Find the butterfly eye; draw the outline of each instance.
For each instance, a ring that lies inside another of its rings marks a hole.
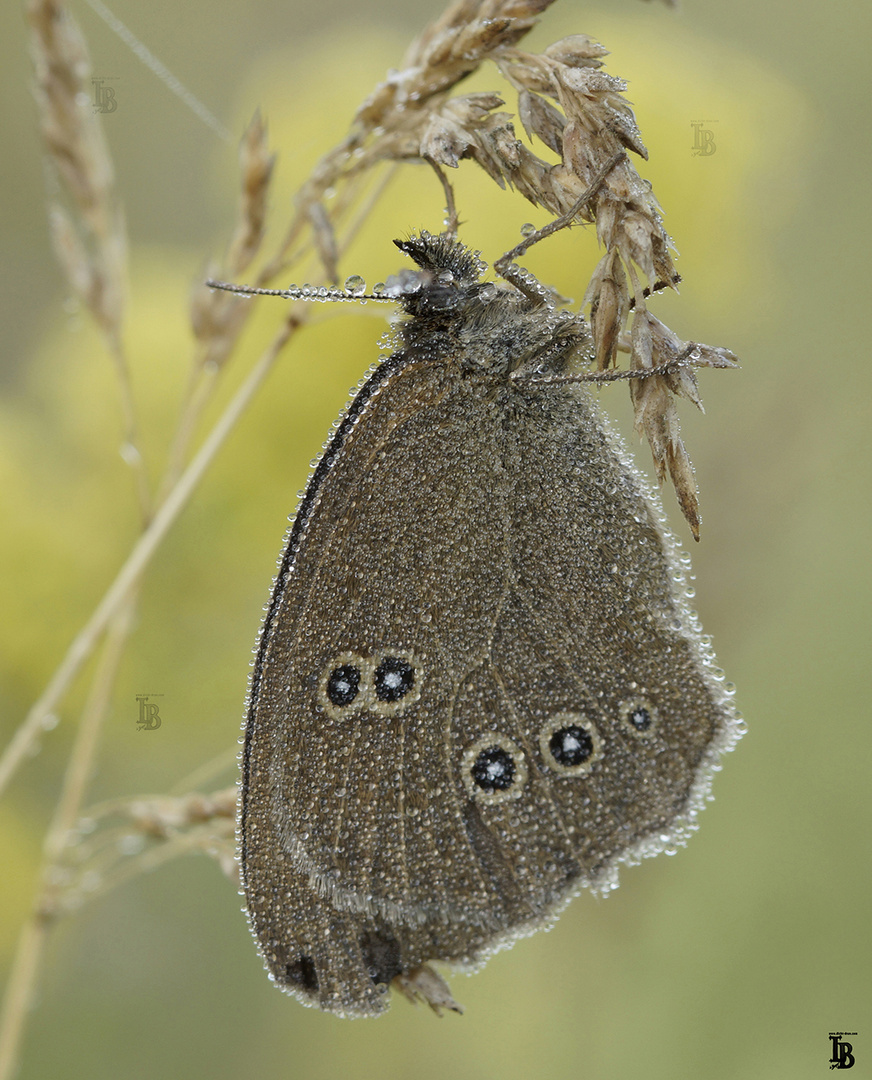
[[[490,734],[472,744],[464,753],[462,766],[464,782],[471,796],[482,802],[495,803],[518,796],[527,779],[527,769],[524,754],[512,741],[500,735]]]
[[[645,736],[651,734],[656,726],[658,718],[657,711],[648,699],[640,697],[631,699],[622,703],[619,710],[621,718],[634,734]]]
[[[557,713],[541,730],[539,741],[542,758],[551,770],[567,776],[585,775],[602,755],[602,743],[595,725],[584,713]]]

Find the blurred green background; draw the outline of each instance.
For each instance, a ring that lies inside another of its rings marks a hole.
[[[863,672],[870,660],[870,422],[872,386],[862,328],[869,290],[860,262],[869,227],[869,6],[860,2],[684,0],[679,12],[631,0],[561,4],[545,13],[530,48],[582,31],[609,47],[608,71],[625,78],[652,159],[638,167],[652,182],[681,256],[682,296],[660,298],[653,310],[684,337],[730,347],[744,360],[741,372],[702,372],[705,418],[683,408],[685,437],[698,470],[704,519],[702,543],[693,546],[698,608],[750,728],[715,784],[716,799],[686,851],[623,872],[621,889],[606,901],[577,897],[552,931],[524,941],[452,987],[467,1015],[441,1019],[398,1000],[384,1020],[348,1022],[304,1009],[269,986],[230,884],[209,858],[181,859],[86,906],[53,933],[28,1030],[21,1078],[272,1078],[498,1077],[803,1080],[828,1074],[832,1031],[856,1032],[854,1078],[872,1076],[869,932],[870,722]],[[279,159],[272,240],[285,223],[293,187],[345,132],[353,110],[441,5],[423,0],[304,3],[115,0],[113,10],[234,134],[224,143],[163,87],[83,3],[72,8],[89,42],[96,75],[113,79],[119,108],[104,118],[132,240],[129,344],[148,460],[158,474],[188,371],[187,295],[230,233],[236,198],[236,139],[256,107],[263,109]],[[45,221],[46,176],[35,126],[23,16],[14,4],[0,10],[2,117],[0,448],[0,665],[4,744],[49,677],[128,550],[137,526],[130,477],[120,457],[117,396],[108,361],[86,317],[72,305],[50,249]],[[251,652],[288,513],[347,390],[377,356],[384,309],[326,311],[296,341],[230,440],[150,569],[93,783],[92,799],[168,791],[191,770],[235,744]],[[61,711],[61,721],[0,802],[0,958],[6,967],[35,888],[40,848],[86,686],[80,679]],[[440,228],[442,196],[426,170],[407,167],[340,267],[375,282],[400,266],[391,238],[421,227]],[[544,221],[518,195],[500,193],[467,162],[457,179],[464,239],[491,260],[518,240],[521,223]],[[593,237],[573,230],[531,251],[526,265],[578,301],[597,256]],[[160,731],[138,732],[136,693],[162,693]],[[281,315],[263,305],[244,345],[247,365]],[[630,427],[626,390],[608,390],[602,401],[621,427]],[[693,156],[694,121],[715,132],[716,153]],[[669,490],[664,498],[678,535],[690,542]],[[473,88],[501,89],[493,68]]]

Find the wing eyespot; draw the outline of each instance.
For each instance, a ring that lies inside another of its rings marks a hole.
[[[370,712],[383,717],[396,715],[406,710],[420,698],[424,681],[424,666],[422,660],[410,651],[401,649],[383,648],[376,653],[373,660],[373,670],[370,696],[367,707]]]
[[[408,708],[420,698],[424,677],[424,668],[421,660],[407,650],[383,648],[373,656],[352,652],[342,652],[329,659],[322,669],[318,681],[317,695],[320,706],[330,716],[337,719],[364,712],[381,717],[393,716]]]
[[[658,711],[650,700],[646,697],[639,696],[623,701],[619,707],[619,715],[625,727],[635,736],[645,738],[649,737],[656,731],[659,721]]]
[[[540,730],[539,744],[542,760],[549,769],[563,776],[581,776],[589,773],[594,765],[603,755],[603,743],[596,726],[588,716],[580,712],[561,712],[554,715]]]
[[[372,660],[354,652],[343,652],[331,658],[322,669],[318,682],[318,700],[323,710],[332,717],[338,719],[356,714],[366,707],[369,696],[369,688],[372,682]]]
[[[517,798],[527,783],[528,769],[524,753],[513,741],[497,733],[489,733],[471,744],[463,753],[461,768],[463,781],[469,795],[479,803],[494,804]]]

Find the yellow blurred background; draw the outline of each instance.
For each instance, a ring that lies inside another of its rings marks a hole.
[[[569,33],[586,32],[610,48],[606,70],[626,79],[651,160],[637,166],[652,182],[680,255],[681,297],[663,296],[651,308],[683,337],[731,347],[744,361],[741,372],[701,372],[706,416],[681,411],[702,494],[703,542],[693,546],[698,608],[750,729],[715,781],[715,799],[686,850],[622,872],[622,887],[606,901],[580,895],[551,932],[523,941],[451,987],[467,1014],[439,1019],[398,999],[384,1020],[350,1022],[304,1009],[269,986],[228,879],[204,856],[179,859],[94,901],[54,930],[29,1025],[21,1077],[109,1078],[474,1078],[580,1080],[805,1080],[828,1072],[832,1031],[854,1032],[855,1078],[872,1075],[869,920],[871,718],[860,670],[869,663],[872,387],[863,328],[868,289],[859,260],[869,228],[868,50],[872,11],[867,4],[685,0],[678,11],[630,0],[585,3],[556,3],[525,44],[537,49]],[[292,193],[322,153],[343,138],[353,111],[441,5],[423,0],[299,4],[115,0],[113,10],[234,134],[224,142],[169,93],[83,3],[73,9],[89,43],[95,74],[112,80],[119,107],[104,119],[131,236],[131,302],[127,331],[146,462],[159,475],[192,355],[186,314],[189,292],[230,236],[236,199],[236,139],[259,106],[280,159],[272,201],[273,243],[288,217]],[[47,181],[30,96],[26,33],[16,5],[0,11],[3,156],[0,406],[0,700],[4,746],[116,572],[137,533],[137,519],[110,363],[85,314],[75,307],[51,252],[45,220]],[[219,456],[151,567],[114,698],[89,801],[166,791],[237,740],[251,653],[289,513],[348,390],[378,356],[384,308],[322,310],[289,350]],[[6,969],[35,890],[42,843],[87,683],[79,678],[53,729],[0,802],[0,963]],[[442,196],[428,169],[405,167],[339,267],[376,282],[402,265],[390,239],[441,225]],[[456,179],[462,238],[491,262],[543,216],[464,162]],[[575,229],[539,246],[524,263],[578,303],[597,257],[594,236]],[[282,315],[263,303],[218,399],[224,403]],[[137,731],[137,693],[161,694],[161,729]],[[601,394],[611,417],[629,435],[630,413],[625,388]],[[715,153],[694,156],[694,122],[714,132]],[[663,497],[678,536],[692,544],[668,489]],[[467,88],[506,90],[491,67]],[[230,767],[213,784],[234,782]]]

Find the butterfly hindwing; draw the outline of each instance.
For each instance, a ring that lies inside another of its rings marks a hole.
[[[584,390],[456,372],[402,353],[379,369],[358,397],[313,478],[294,528],[263,635],[253,683],[246,743],[241,824],[244,880],[252,924],[274,978],[304,999],[346,1014],[370,1014],[385,1008],[384,985],[434,959],[473,964],[506,939],[542,923],[580,885],[608,885],[617,863],[664,844],[691,804],[695,780],[726,720],[697,654],[689,645],[689,617],[673,597],[680,570],[640,482],[608,441]]]

